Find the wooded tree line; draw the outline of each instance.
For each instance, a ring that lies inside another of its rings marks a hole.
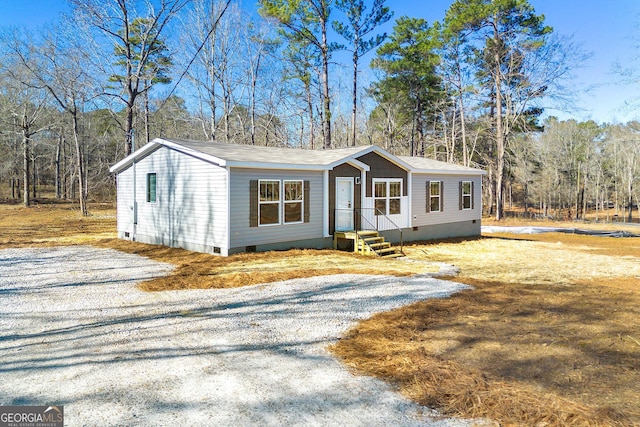
[[[511,203],[549,215],[582,218],[587,209],[617,208],[629,220],[637,203],[640,168],[637,139],[640,124],[609,125],[543,118],[545,104],[569,99],[565,85],[573,67],[585,59],[571,41],[554,33],[527,0],[454,0],[442,20],[430,23],[421,18],[403,16],[393,20],[393,9],[382,0],[259,0],[258,15],[228,0],[68,0],[71,13],[41,29],[3,28],[0,39],[0,179],[7,184],[8,196],[29,205],[42,186],[54,187],[57,198],[78,200],[85,215],[87,198],[113,199],[115,186],[107,168],[156,136],[247,144],[329,149],[353,145],[376,144],[398,155],[422,156],[485,169],[484,204],[487,212],[500,218]]]

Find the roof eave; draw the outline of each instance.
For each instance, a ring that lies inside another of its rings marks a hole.
[[[231,168],[261,169],[266,170],[289,170],[312,171],[323,171],[329,169],[327,166],[318,164],[298,164],[280,163],[258,162],[232,161],[226,161],[226,167]]]
[[[160,138],[153,139],[157,141],[162,144],[177,151],[222,167],[228,166],[228,161],[222,158],[217,157],[203,152],[202,151],[190,148],[184,145]]]
[[[419,173],[426,174],[453,175],[474,175],[482,176],[487,174],[486,171],[477,169],[462,170],[448,169],[422,169],[414,168],[411,173],[421,174]]]

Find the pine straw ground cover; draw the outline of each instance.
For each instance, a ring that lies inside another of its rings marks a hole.
[[[640,239],[616,239],[551,233],[540,235],[492,235],[479,239],[410,245],[406,249],[409,259],[452,263],[461,269],[460,277],[450,278],[475,287],[446,299],[426,301],[376,316],[360,324],[331,349],[355,370],[389,380],[409,397],[449,415],[490,418],[501,425],[544,426],[584,425],[589,426],[640,425],[640,321]],[[173,275],[142,285],[150,290],[237,286],[320,274],[349,273],[411,274],[425,269],[422,262],[390,264],[335,251],[294,251],[239,255],[225,258],[115,239],[115,213],[112,206],[92,205],[90,218],[80,217],[74,205],[39,205],[28,209],[17,206],[0,205],[0,248],[84,244],[114,248],[177,265]]]
[[[332,350],[357,371],[383,378],[396,384],[405,395],[423,404],[440,409],[444,414],[468,417],[488,417],[501,425],[542,426],[640,426],[640,258],[640,238],[620,239],[551,233],[539,235],[493,235],[479,239],[415,245],[407,247],[408,257],[451,263],[461,268],[460,276],[450,279],[471,285],[474,289],[465,291],[446,299],[425,301],[390,312],[377,315],[354,328]]]

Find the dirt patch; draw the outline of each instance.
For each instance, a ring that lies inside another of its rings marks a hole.
[[[359,371],[384,378],[397,384],[407,396],[452,415],[475,417],[486,416],[504,425],[585,425],[589,426],[640,425],[640,411],[636,408],[640,397],[640,262],[640,239],[619,239],[555,234],[530,236],[506,236],[409,247],[410,256],[453,263],[461,269],[461,277],[452,279],[474,286],[474,290],[465,291],[448,299],[423,302],[374,317],[351,331],[347,338],[334,346],[334,352]]]

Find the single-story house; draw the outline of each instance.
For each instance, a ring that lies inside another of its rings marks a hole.
[[[157,138],[117,163],[110,169],[117,177],[117,230],[119,238],[219,254],[224,256],[240,252],[295,248],[325,248],[333,246],[335,233],[351,230],[379,230],[393,240],[393,232],[401,230],[404,241],[480,235],[481,210],[481,178],[485,171],[423,158],[395,156],[376,146],[363,146],[326,150],[313,150],[254,146]]]

